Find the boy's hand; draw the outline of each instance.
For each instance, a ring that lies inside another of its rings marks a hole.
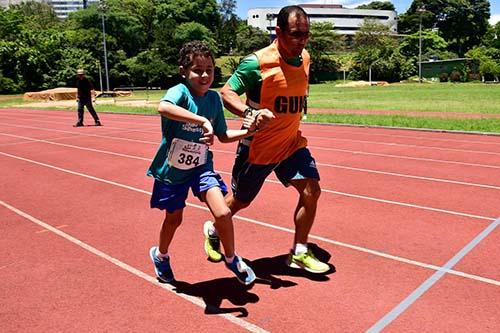
[[[254,132],[257,130],[256,121],[256,117],[257,113],[253,113],[252,115],[248,115],[243,119],[243,123],[242,124],[243,128],[248,129],[249,132]]]
[[[202,138],[200,138],[200,141],[210,146],[211,145],[213,145],[214,141],[214,136],[213,129],[212,125],[208,119],[207,119],[203,122],[202,126],[204,133]]]

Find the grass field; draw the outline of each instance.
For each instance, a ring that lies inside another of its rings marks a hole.
[[[308,114],[308,121],[318,122],[401,127],[500,133],[500,119],[487,119],[488,115],[500,115],[500,85],[476,83],[438,83],[412,84],[404,83],[385,86],[361,87],[337,87],[338,82],[311,85],[309,94],[308,103],[308,108],[333,109],[409,111],[416,112],[464,113],[485,115],[483,119],[447,119],[425,116],[419,117],[399,115],[374,115],[346,114],[337,114],[333,111],[329,114]],[[161,91],[135,91],[132,97],[107,98],[99,98],[96,106],[97,112],[113,112],[151,114],[156,114],[157,103],[165,92]],[[0,96],[0,107],[6,107],[19,106],[40,108],[45,106],[29,104],[22,100],[22,95]],[[65,106],[47,105],[48,108],[61,108],[75,111],[76,104],[67,102]],[[227,117],[232,117],[230,113],[226,112]]]

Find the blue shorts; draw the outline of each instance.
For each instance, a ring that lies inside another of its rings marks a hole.
[[[167,184],[155,179],[150,204],[151,208],[158,208],[162,210],[166,210],[170,213],[172,213],[176,210],[184,208],[186,206],[185,202],[188,195],[189,188],[191,188],[193,194],[201,200],[201,193],[206,191],[213,187],[219,187],[225,196],[227,193],[227,188],[220,175],[212,171],[206,171],[194,177],[188,182],[180,184]]]
[[[307,148],[302,148],[298,150],[285,160],[277,164],[259,165],[248,162],[249,147],[240,143],[237,151],[235,163],[233,167],[231,185],[234,196],[240,201],[244,203],[249,203],[254,200],[268,175],[273,171],[282,184],[288,187],[291,180],[306,179],[314,179],[321,180],[314,159]]]

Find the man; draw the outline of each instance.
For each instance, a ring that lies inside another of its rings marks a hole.
[[[92,104],[92,101],[95,100],[95,91],[93,86],[90,80],[85,77],[85,71],[82,69],[78,69],[77,74],[78,78],[76,83],[77,89],[78,116],[78,120],[74,127],[79,127],[84,126],[83,119],[84,121],[84,106],[86,106],[88,110],[94,119],[96,127],[102,125],[96,112]]]
[[[294,243],[288,258],[288,266],[296,268],[301,268],[313,273],[325,273],[330,269],[329,265],[318,260],[308,248],[307,241],[314,219],[321,190],[319,184],[319,174],[312,156],[307,148],[307,142],[299,130],[301,115],[307,93],[310,59],[308,52],[304,48],[310,36],[308,16],[300,6],[286,6],[278,14],[276,31],[277,39],[267,47],[245,57],[221,91],[224,104],[227,109],[240,117],[253,115],[259,131],[250,139],[240,141],[232,174],[232,193],[226,200],[233,215],[242,209],[248,207],[260,190],[267,176],[273,171],[284,185],[294,187],[300,196],[294,213],[295,232]],[[211,222],[207,221],[204,226],[205,242],[205,250],[211,261],[219,261],[223,258],[219,250],[219,241]],[[246,93],[246,103],[242,102],[239,95]]]

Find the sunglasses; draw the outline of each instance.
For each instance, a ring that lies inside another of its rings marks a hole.
[[[290,32],[291,31],[286,31],[286,34],[290,36],[293,39],[306,39],[311,37],[311,35],[310,31],[304,32],[300,31],[296,31]]]

